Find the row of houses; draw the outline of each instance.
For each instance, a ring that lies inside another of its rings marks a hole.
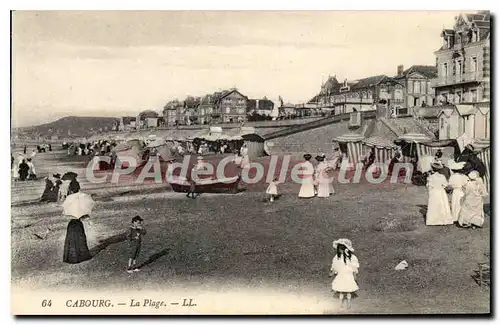
[[[307,103],[322,110],[331,111],[335,114],[357,112],[376,109],[375,107],[385,106],[386,117],[413,116],[434,125],[439,128],[440,139],[453,139],[465,132],[472,137],[490,139],[490,72],[491,68],[490,57],[490,11],[480,11],[474,14],[462,14],[455,17],[454,29],[445,29],[441,32],[442,46],[435,52],[436,62],[435,66],[415,65],[405,70],[402,65],[397,66],[396,74],[392,76],[382,75],[373,76],[357,80],[339,82],[336,76],[331,76],[322,85],[319,93]]]
[[[188,96],[184,101],[176,100],[169,101],[163,108],[162,114],[152,111],[143,111],[135,117],[120,117],[119,130],[130,130],[168,126],[198,124],[223,123],[242,122],[247,120],[249,115],[256,114],[267,116],[271,115],[274,108],[274,103],[265,97],[261,99],[251,99],[242,93],[235,88],[218,92],[200,97],[196,97]]]

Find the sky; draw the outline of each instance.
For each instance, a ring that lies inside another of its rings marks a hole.
[[[199,96],[234,87],[251,98],[267,97],[275,101],[281,95],[285,102],[305,103],[319,92],[321,84],[330,75],[336,75],[338,80],[353,80],[380,74],[395,75],[399,63],[408,68],[412,65],[435,65],[434,53],[442,44],[440,33],[444,27],[451,28],[458,12],[444,11],[265,11],[15,11],[12,18],[12,115],[14,127],[41,124],[69,115],[86,116],[112,116],[135,115],[146,108],[160,112],[167,101],[184,98],[188,95]]]

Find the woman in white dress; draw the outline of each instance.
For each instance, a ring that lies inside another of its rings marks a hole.
[[[469,179],[468,177],[461,172],[465,163],[456,163],[454,162],[448,166],[453,172],[449,180],[449,184],[452,188],[451,210],[454,222],[458,221],[462,203],[462,199],[464,195],[464,188]]]
[[[315,182],[317,185],[317,197],[325,198],[330,196],[330,180],[327,174],[326,170],[328,166],[323,155],[320,155],[315,158],[320,163],[316,166],[315,175]]]
[[[306,154],[303,156],[306,161],[301,163],[302,174],[302,178],[301,180],[302,184],[300,188],[299,194],[299,198],[311,198],[315,196],[314,181],[313,177],[314,171],[314,167],[310,160],[313,157],[309,154]]]
[[[332,291],[339,293],[339,297],[342,307],[344,304],[344,294],[347,299],[347,307],[351,308],[351,294],[359,289],[358,285],[356,282],[355,276],[357,276],[359,268],[359,262],[356,256],[353,253],[354,251],[351,240],[343,238],[344,239],[339,239],[333,242],[333,247],[336,251],[336,254],[332,261],[330,272],[330,276],[336,276],[332,282]]]
[[[469,180],[465,186],[465,194],[463,204],[462,204],[458,220],[459,226],[466,228],[471,227],[474,229],[477,227],[482,227],[484,220],[484,211],[483,207],[484,201],[484,197],[487,196],[487,189],[477,171],[472,171],[468,176]]]
[[[445,189],[448,185],[448,183],[445,176],[437,172],[442,168],[442,165],[434,162],[431,166],[433,171],[432,171],[427,180],[428,193],[429,193],[426,221],[426,225],[430,226],[437,225],[448,225],[453,224],[453,219],[447,195]]]
[[[248,148],[246,144],[243,144],[243,145],[240,150],[240,153],[243,159],[242,162],[242,169],[249,168],[250,166],[250,162],[248,154]]]

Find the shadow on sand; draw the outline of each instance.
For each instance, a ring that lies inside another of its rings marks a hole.
[[[110,245],[122,242],[126,240],[127,240],[127,233],[120,233],[122,234],[115,235],[110,237],[103,240],[96,246],[89,250],[92,256],[93,257],[94,257],[109,246]]]
[[[168,254],[170,250],[169,248],[166,248],[152,255],[144,262],[138,267],[141,268],[150,264],[151,264],[161,257],[166,255]]]
[[[426,221],[426,216],[428,208],[427,205],[416,205],[419,207],[419,211],[421,214],[425,224]]]

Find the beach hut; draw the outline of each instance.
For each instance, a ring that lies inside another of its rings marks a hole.
[[[485,175],[483,179],[487,189],[488,193],[490,192],[490,178],[491,169],[490,165],[491,159],[491,145],[489,139],[476,139],[473,144],[475,150],[478,157],[483,163],[486,169]]]
[[[117,161],[123,161],[122,167],[136,167],[142,164],[143,160],[142,156],[143,152],[142,142],[139,140],[130,140],[125,142],[119,143],[114,149],[115,153],[117,157]],[[130,166],[128,160],[131,160]]]
[[[375,149],[375,162],[381,163],[385,163],[391,160],[394,156],[396,147],[393,142],[388,139],[384,137],[377,136],[373,136],[362,140],[363,148],[363,152],[365,153],[369,152],[373,149]]]
[[[363,156],[363,146],[362,141],[365,137],[363,135],[356,133],[352,132],[343,135],[334,139],[334,142],[337,142],[342,153],[347,155],[350,163],[356,164],[361,161],[361,157]]]
[[[245,134],[241,136],[248,149],[248,155],[250,159],[254,159],[265,155],[264,144],[265,140],[260,135],[253,133],[251,134]]]

